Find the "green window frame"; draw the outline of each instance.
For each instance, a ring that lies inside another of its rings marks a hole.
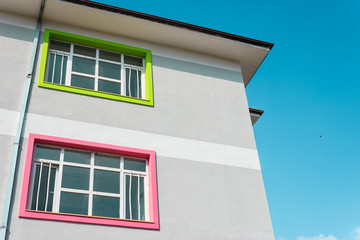
[[[149,50],[98,39],[68,33],[50,29],[45,29],[43,42],[39,76],[38,85],[40,87],[69,92],[79,94],[102,98],[138,104],[149,106],[153,106],[153,91],[152,70],[151,51]],[[78,66],[82,66],[91,61],[96,62],[96,67],[95,72],[92,77],[96,80],[94,89],[90,89],[81,85],[77,86],[69,84],[69,78],[76,76],[77,78],[90,79],[87,75],[89,73],[77,73],[74,69],[75,65],[72,59],[76,57],[80,60]],[[50,62],[55,64],[54,59],[56,56],[56,49],[50,49],[50,41],[71,45],[71,51],[63,53],[60,50],[61,68],[61,79],[57,82],[49,80]],[[100,76],[101,66],[108,67],[111,65],[121,67],[121,79],[110,79],[108,75]],[[85,55],[76,55],[74,48],[76,47],[92,49],[96,51],[96,55],[92,58]],[[101,59],[101,52],[112,55],[119,55],[121,60],[117,63],[111,60]],[[117,86],[121,85],[122,89],[120,92],[110,90],[101,91],[100,86],[100,82],[106,87]],[[137,96],[131,96],[130,85],[130,81],[136,81],[137,91]],[[134,64],[130,65],[126,65],[126,58],[131,62],[135,60]],[[139,58],[140,60],[140,67],[134,65]],[[67,70],[67,74],[62,75],[63,68]],[[70,59],[69,64],[64,63]],[[129,88],[123,87],[128,84]]]

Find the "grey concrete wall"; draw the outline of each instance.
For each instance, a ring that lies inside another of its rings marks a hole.
[[[3,212],[3,208],[5,200],[6,191],[7,191],[8,180],[10,168],[10,161],[12,153],[12,149],[14,140],[14,137],[3,135],[0,134],[0,166],[1,164],[0,171],[0,215],[2,218]]]
[[[161,57],[154,55],[153,63],[154,107],[150,107],[103,99],[36,87],[34,88],[29,112],[32,113],[111,126],[179,137],[256,149],[255,141],[253,135],[244,86],[242,80],[241,73],[188,62]]]
[[[33,43],[34,31],[29,29],[2,23],[0,23],[0,81],[1,85],[0,90],[0,109],[5,109],[15,111],[20,111],[21,104],[24,94],[26,78],[29,66]],[[8,126],[5,122],[8,116],[2,116],[1,113],[0,119],[0,165],[0,215],[2,218],[5,197],[7,189],[14,139],[14,135],[5,135],[1,130],[8,130]],[[17,126],[17,122],[14,122],[9,125]]]
[[[117,239],[121,237],[131,239],[274,239],[260,170],[256,166],[254,169],[212,163],[203,159],[197,159],[204,149],[200,149],[194,161],[171,157],[171,149],[166,155],[158,154],[157,159],[160,219],[160,231],[81,224],[18,218],[18,213],[26,148],[27,134],[31,132],[113,144],[120,144],[130,147],[137,147],[133,139],[128,141],[115,133],[103,137],[102,132],[114,129],[123,129],[136,130],[127,134],[135,138],[144,133],[156,134],[156,137],[172,137],[187,146],[193,143],[231,149],[235,146],[234,162],[242,162],[242,152],[251,151],[250,161],[258,161],[242,76],[239,72],[213,66],[185,61],[153,54],[154,107],[150,107],[40,88],[35,85],[32,93],[20,162],[10,228],[10,239]],[[0,63],[5,64],[6,68],[1,68],[1,80],[4,86],[0,90],[0,108],[16,112],[20,109],[31,52],[33,31],[23,28],[0,24],[0,32],[1,48]],[[0,194],[4,193],[4,188],[10,157],[12,136],[11,132],[0,137],[1,160],[6,168],[0,172]],[[91,139],[86,138],[93,129],[90,124],[96,124],[98,131],[91,133]],[[143,148],[155,150],[150,147],[155,146],[150,143]],[[60,125],[62,121],[73,125]],[[109,142],[103,139],[109,136]],[[39,78],[36,74],[35,81]],[[176,150],[177,146],[171,146]]]
[[[0,79],[1,83],[0,94],[0,108],[11,110],[19,111],[23,97],[25,88],[25,83],[29,67],[32,50],[34,34],[33,30],[11,25],[0,23]]]
[[[149,107],[104,99],[97,98],[53,90],[40,88],[36,86],[38,78],[38,71],[35,72],[33,93],[31,97],[29,112],[49,116],[94,123],[110,126],[193,139],[242,147],[256,149],[255,141],[253,136],[244,86],[241,73],[224,69],[153,55],[153,61],[154,107]],[[30,61],[34,31],[16,26],[0,23],[0,63],[2,67],[0,71],[2,86],[0,90],[0,108],[19,111],[23,97],[26,77]],[[40,61],[38,58],[36,70],[38,70]],[[110,115],[113,117],[103,118],[104,115]],[[58,111],[53,111],[55,105]]]

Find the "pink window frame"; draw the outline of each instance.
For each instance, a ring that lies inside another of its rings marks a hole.
[[[61,221],[81,223],[107,225],[125,227],[149,229],[159,229],[158,200],[157,189],[156,162],[155,151],[126,147],[105,144],[71,139],[50,136],[35,134],[29,134],[28,146],[26,156],[23,181],[20,204],[19,217],[26,218]],[[30,179],[33,154],[35,144],[45,144],[62,147],[66,147],[92,151],[108,153],[132,157],[143,158],[148,160],[149,168],[148,176],[149,180],[149,191],[150,221],[138,221],[122,219],[116,219],[88,216],[83,216],[59,213],[46,212],[42,212],[26,209],[29,193]]]

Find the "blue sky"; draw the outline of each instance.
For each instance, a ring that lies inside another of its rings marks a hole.
[[[255,0],[191,1],[187,0],[171,2],[162,0],[143,1],[145,0],[131,1],[99,0],[104,3],[214,29],[274,43],[274,47],[246,89],[250,107],[262,109],[265,113],[254,128],[275,236],[277,240],[360,240],[360,126],[360,77],[358,73],[360,62],[360,0],[334,1],[307,0],[299,1],[263,1]]]

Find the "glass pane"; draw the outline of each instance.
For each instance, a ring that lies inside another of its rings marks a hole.
[[[64,155],[64,161],[67,162],[71,162],[85,164],[90,164],[91,153],[89,152],[83,152],[77,151],[65,150]]]
[[[63,60],[62,72],[61,79],[61,84],[65,85],[66,74],[67,66],[67,62],[68,58],[69,57],[65,56],[64,55]]]
[[[41,165],[37,164],[35,167],[34,185],[32,196],[31,209],[34,210],[45,211],[46,201],[48,202],[47,208],[46,211],[52,211],[52,208],[54,189],[56,173],[56,168],[51,168],[50,179],[49,189],[48,200],[46,200],[47,196],[47,188],[49,171],[49,167],[47,166],[43,166],[41,172],[40,186],[39,190],[38,201],[37,203],[37,194],[39,183],[40,171]],[[38,209],[36,209],[36,204],[38,207]]]
[[[53,202],[54,190],[55,182],[56,172],[56,168],[51,168],[50,179],[49,187],[48,200],[47,207],[46,211],[52,211]]]
[[[130,200],[129,202],[130,198],[129,190],[130,188],[130,176],[128,175],[126,175],[126,181],[125,198],[126,206],[124,207],[126,207],[125,211],[126,209],[126,214],[125,218],[128,219],[130,219]]]
[[[131,203],[132,219],[134,219],[138,220],[138,177],[132,176],[131,179]]]
[[[121,84],[119,83],[109,81],[101,80],[99,78],[98,83],[98,91],[106,92],[110,93],[119,94],[121,93]]]
[[[34,159],[43,159],[54,160],[59,161],[60,157],[60,154],[61,150],[59,149],[40,146],[36,146],[34,155]]]
[[[43,166],[41,170],[41,176],[39,193],[38,197],[38,201],[37,206],[38,204],[38,209],[36,210],[43,211],[45,210],[46,197],[47,187],[48,172],[49,168],[47,166]]]
[[[90,169],[86,168],[75,167],[69,166],[65,166],[63,167],[62,186],[63,188],[67,188],[85,190],[89,190],[89,181]]]
[[[101,216],[106,217],[119,218],[120,200],[119,198],[112,197],[98,196],[94,195],[93,198],[93,211],[92,215],[95,216]]]
[[[99,57],[102,59],[104,59],[112,61],[120,62],[121,60],[121,55],[116,53],[106,51],[102,50],[99,50]]]
[[[143,66],[142,62],[142,58],[130,56],[124,56],[124,60],[125,64],[128,64],[141,67]]]
[[[138,177],[136,176],[132,176],[130,182],[130,176],[126,176],[126,218],[129,219],[139,220],[138,211]]]
[[[142,75],[141,71],[137,71],[138,77],[138,86],[139,90],[138,94],[138,98],[142,98],[142,94],[141,81],[141,75]]]
[[[54,40],[50,40],[50,47],[48,48],[52,49],[66,52],[70,52],[70,44],[68,43],[66,43]]]
[[[60,209],[59,211],[63,213],[70,213],[75,214],[88,215],[88,195],[84,194],[74,193],[65,192],[61,192],[60,205]]]
[[[61,84],[65,84],[66,70],[68,56],[58,55],[53,54],[55,53],[50,53],[48,61],[48,69],[46,81],[49,82],[60,84],[60,78],[61,80]],[[55,66],[55,71],[54,69]]]
[[[146,162],[143,160],[126,159],[124,161],[124,168],[128,170],[132,170],[145,172],[146,170]]]
[[[120,80],[120,76],[121,66],[119,65],[114,64],[110,63],[102,62],[100,60],[99,65],[99,76],[115,79],[116,79]]]
[[[62,69],[63,64],[64,66],[63,61],[63,56],[59,55],[56,55],[55,65],[55,69],[54,74],[53,83],[57,83],[58,85],[60,82],[60,78],[63,76],[61,75]]]
[[[141,71],[139,75],[139,71],[132,69],[126,68],[126,95],[128,96],[141,98],[140,84],[141,82]]]
[[[36,210],[36,206],[37,192],[38,184],[40,169],[40,165],[36,164],[35,167],[34,182],[32,195],[31,210]]]
[[[113,193],[120,193],[120,174],[119,172],[115,172],[100,170],[96,170],[95,168],[94,173],[94,191],[104,192]]]
[[[55,83],[59,84],[60,82],[61,69],[62,57],[61,55],[55,55],[55,61],[54,66],[55,68],[53,77],[52,82]]]
[[[144,179],[142,176],[140,179],[140,188],[139,192],[140,196],[139,195],[140,209],[140,219],[138,220],[145,220],[145,198],[144,193],[145,195],[144,190]]]
[[[95,73],[95,60],[87,59],[73,56],[72,66],[72,71],[89,74],[94,75]]]
[[[75,54],[79,54],[92,57],[96,57],[96,49],[82,46],[76,45],[74,45],[74,52]]]
[[[54,53],[50,53],[48,61],[48,69],[46,81],[48,82],[52,82],[53,71],[54,63],[55,55]]]
[[[85,77],[76,75],[72,75],[71,80],[71,86],[73,86],[83,88],[89,89],[93,90],[94,88],[94,78]]]
[[[114,168],[120,168],[120,158],[118,157],[101,154],[95,154],[95,166],[111,167]]]

